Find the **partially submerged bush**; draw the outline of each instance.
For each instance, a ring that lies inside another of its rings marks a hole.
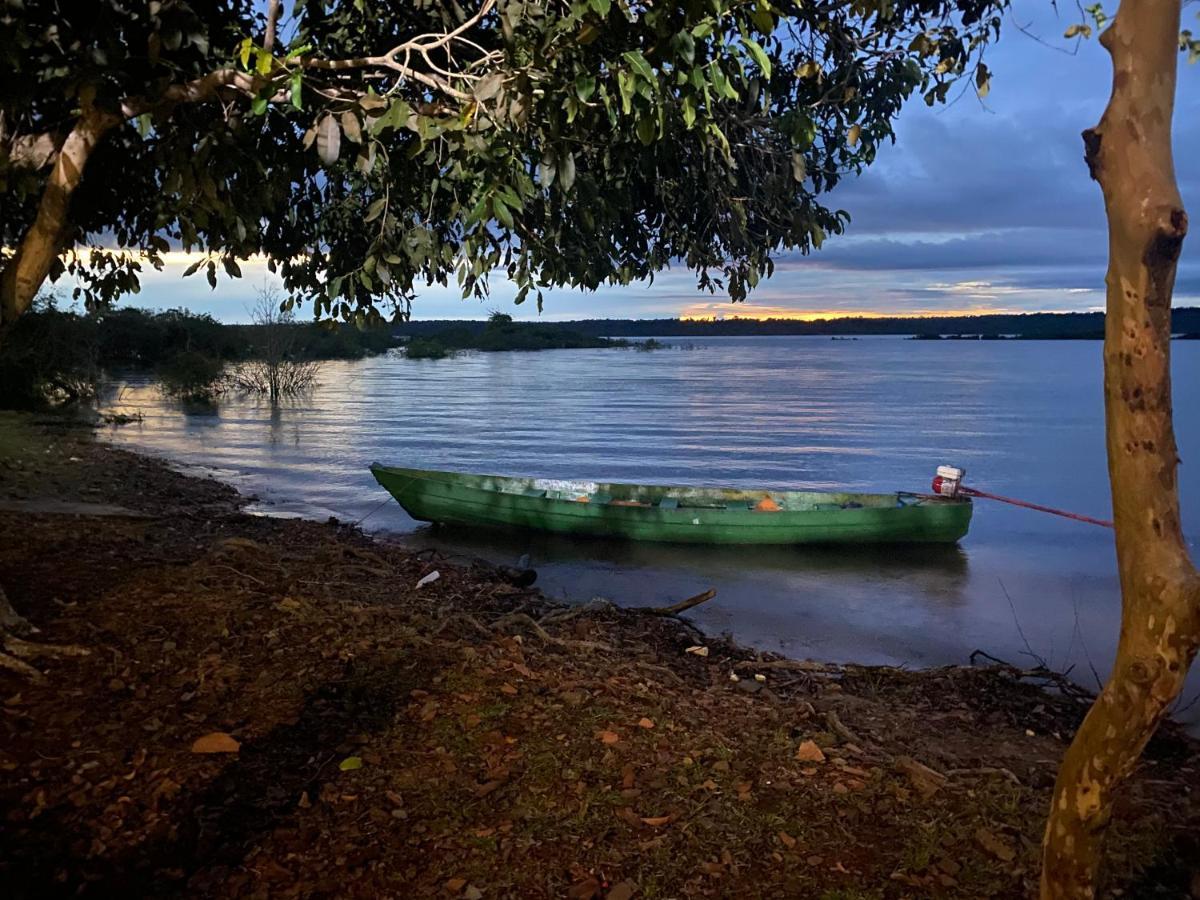
[[[54,296],[41,296],[31,311],[19,319],[0,347],[0,408],[33,409],[53,404],[90,400],[96,396],[102,378],[97,358],[95,319],[59,310]]]
[[[196,351],[185,350],[178,353],[163,362],[157,369],[157,376],[161,389],[167,396],[190,402],[211,402],[228,387],[224,362]]]
[[[450,351],[441,341],[435,338],[413,338],[405,346],[405,355],[410,359],[443,359],[450,355]]]
[[[255,304],[250,310],[253,322],[253,342],[251,359],[235,368],[231,374],[231,385],[242,391],[266,394],[273,403],[283,397],[296,395],[315,386],[320,364],[314,360],[306,358],[298,341],[300,333],[291,311],[283,309],[284,295],[276,288],[265,285],[257,290]]]
[[[229,373],[229,382],[234,389],[249,393],[266,394],[273,400],[296,395],[315,387],[320,365],[317,361],[284,359],[271,360],[256,359],[235,366]]]

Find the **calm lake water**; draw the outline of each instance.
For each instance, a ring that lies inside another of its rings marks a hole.
[[[631,605],[668,603],[714,587],[718,597],[694,612],[703,628],[797,657],[914,666],[964,662],[976,647],[1019,664],[1031,662],[1030,651],[1094,687],[1092,668],[1106,674],[1118,634],[1119,596],[1109,530],[978,500],[971,533],[958,547],[853,549],[694,548],[437,530],[412,520],[375,484],[366,467],[373,461],[430,468],[611,481],[825,489],[926,490],[938,463],[962,465],[972,486],[1105,518],[1111,515],[1102,435],[1101,346],[1098,342],[924,342],[890,338],[842,340],[762,337],[687,341],[692,348],[657,351],[583,350],[468,355],[435,362],[390,357],[324,365],[316,391],[277,410],[258,399],[226,399],[215,410],[185,411],[143,381],[114,386],[113,408],[143,413],[144,423],[111,429],[110,440],[206,469],[261,498],[258,511],[354,521],[407,541],[511,564],[527,552],[547,594],[583,601],[598,595]],[[1188,462],[1200,451],[1200,341],[1174,344],[1175,405],[1181,455]],[[1200,537],[1200,475],[1186,464],[1181,471],[1185,527],[1193,548]],[[1200,702],[1181,717],[1200,724]],[[1189,694],[1200,691],[1195,672]]]

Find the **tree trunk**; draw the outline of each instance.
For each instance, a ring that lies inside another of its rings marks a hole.
[[[0,341],[20,316],[27,311],[46,278],[55,260],[62,251],[69,228],[69,208],[71,197],[81,182],[85,166],[97,144],[120,119],[110,114],[90,112],[77,121],[64,142],[47,180],[35,218],[0,274]]]
[[[1122,603],[1121,633],[1112,674],[1069,747],[1058,775],[1043,845],[1042,899],[1095,897],[1103,834],[1111,816],[1114,793],[1129,774],[1170,703],[1179,695],[1200,641],[1200,577],[1189,558],[1182,533],[1176,476],[1177,450],[1173,429],[1169,362],[1172,290],[1187,220],[1175,180],[1171,151],[1171,127],[1176,79],[1181,0],[1123,0],[1112,24],[1100,38],[1112,58],[1114,74],[1111,100],[1098,126],[1084,133],[1087,162],[1104,195],[1110,238],[1104,354],[1107,445]]]

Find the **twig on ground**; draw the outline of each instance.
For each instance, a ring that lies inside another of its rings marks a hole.
[[[828,710],[826,714],[826,721],[831,731],[836,735],[844,742],[863,746],[864,742],[840,720],[840,718],[835,710]]]
[[[677,617],[683,612],[714,598],[716,594],[716,589],[709,589],[701,593],[669,606],[659,607],[646,607],[634,608],[639,612],[651,615]]]
[[[539,639],[548,644],[565,648],[614,652],[615,648],[603,642],[557,638],[546,632],[539,623],[526,613],[521,612],[507,614],[491,624],[491,629],[498,630],[510,625],[523,624],[529,627]]]
[[[664,678],[678,686],[683,686],[687,683],[675,672],[666,667],[642,661],[635,660],[632,664],[636,667],[652,673]]]
[[[998,775],[1003,777],[1015,785],[1020,786],[1022,783],[1017,775],[1007,768],[1001,767],[988,767],[984,767],[951,769],[946,771],[945,775],[949,777],[969,776],[976,775],[980,776],[993,775]]]
[[[601,598],[597,598],[582,605],[549,613],[538,620],[541,625],[559,624],[589,613],[612,610],[613,604],[609,601]]]
[[[246,573],[226,564],[217,563],[213,563],[213,568],[219,568],[226,569],[242,577],[252,581],[261,586],[266,586],[266,582],[250,574]]]

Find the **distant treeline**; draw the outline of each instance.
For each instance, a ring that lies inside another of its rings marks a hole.
[[[479,322],[460,322],[411,337],[406,346],[409,359],[441,359],[463,350],[477,350],[485,352],[596,348],[626,346],[628,342],[608,340],[602,337],[586,334],[555,323],[516,323],[509,314],[494,311],[487,321]],[[394,329],[397,334],[403,334],[401,326]]]
[[[731,317],[718,320],[664,319],[588,319],[553,323],[555,327],[594,337],[698,337],[777,335],[894,335],[927,336],[962,334],[994,336],[1013,335],[1028,339],[1098,339],[1103,337],[1104,313],[1079,313],[992,314],[973,316],[864,318],[853,317],[808,321],[788,319],[756,319]],[[392,327],[397,335],[425,337],[450,329],[479,334],[485,330],[487,321],[426,320],[403,323]],[[1173,309],[1173,331],[1177,333],[1200,334],[1200,307]]]
[[[43,303],[20,318],[0,347],[0,407],[31,407],[48,399],[83,399],[91,395],[105,372],[126,369],[161,371],[182,357],[210,360],[217,366],[259,358],[265,325],[224,325],[211,317],[177,309],[158,313],[126,307],[89,316],[56,308],[52,303]],[[388,327],[361,331],[351,326],[328,328],[312,322],[270,326],[285,331],[289,354],[301,360],[357,359],[384,351],[398,343]],[[272,342],[280,344],[278,333]]]

